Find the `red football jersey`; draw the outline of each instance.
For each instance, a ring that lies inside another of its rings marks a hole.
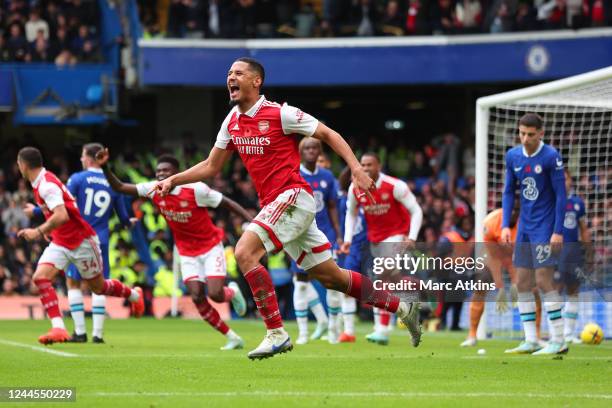
[[[35,201],[39,207],[43,208],[43,213],[46,219],[51,217],[53,209],[60,205],[64,205],[67,211],[69,218],[67,222],[56,228],[51,233],[51,238],[54,244],[64,247],[71,250],[77,248],[85,239],[96,235],[95,231],[81,216],[76,204],[75,200],[63,183],[59,180],[57,176],[43,168],[34,182],[32,183]]]
[[[223,239],[224,234],[223,230],[214,225],[209,215],[207,207],[217,208],[223,197],[221,193],[211,189],[205,183],[194,183],[176,187],[165,197],[155,194],[150,198],[159,209],[172,231],[179,254],[185,256],[196,256],[206,253]],[[147,194],[153,187],[156,182],[138,183],[137,189],[140,196],[148,198]]]
[[[262,207],[273,201],[281,193],[291,188],[301,188],[313,194],[309,184],[304,180],[299,171],[300,161],[297,135],[311,136],[315,131],[318,124],[318,120],[298,109],[288,105],[269,102],[262,95],[257,103],[248,111],[242,114],[234,107],[225,119],[218,134],[215,146],[216,148],[237,150],[243,162],[254,183]]]
[[[393,177],[388,176],[381,173],[376,183],[377,187],[372,193],[375,203],[370,202],[369,198],[365,195],[358,197],[352,185],[349,189],[349,206],[356,201],[357,205],[363,207],[366,221],[368,240],[373,243],[379,243],[392,236],[401,234],[406,235],[409,231],[411,219],[410,213],[404,205],[398,200],[411,193],[406,184],[402,181]]]

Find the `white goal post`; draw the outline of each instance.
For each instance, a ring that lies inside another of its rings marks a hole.
[[[476,105],[476,186],[475,209],[475,235],[477,243],[483,241],[483,221],[486,215],[491,209],[488,202],[489,194],[489,173],[491,169],[489,160],[490,148],[490,136],[495,136],[495,129],[491,129],[491,109],[500,106],[520,112],[533,111],[545,114],[545,140],[549,140],[550,123],[547,123],[546,113],[557,113],[563,111],[578,111],[583,114],[589,112],[612,112],[612,66],[602,69],[534,86],[485,97],[479,98]],[[609,136],[611,129],[599,129]],[[610,140],[608,136],[605,147],[610,148]],[[518,128],[517,121],[508,125]]]

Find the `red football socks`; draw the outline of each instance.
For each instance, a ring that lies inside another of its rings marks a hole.
[[[114,279],[108,279],[104,281],[103,289],[101,294],[109,296],[118,297],[128,298],[131,294],[132,290],[127,286],[119,281]]]
[[[254,300],[268,330],[280,328],[284,325],[281,318],[274,286],[267,270],[261,264],[244,274],[252,292]]]
[[[352,297],[362,301],[369,305],[380,308],[392,313],[396,312],[399,306],[400,299],[387,291],[374,289],[372,281],[367,277],[353,271],[346,270],[349,274],[349,284],[345,293]]]
[[[50,319],[57,318],[61,318],[61,315],[59,307],[59,303],[56,291],[53,287],[52,282],[48,279],[43,278],[41,279],[35,279],[34,282],[38,289],[41,302],[47,314]]]
[[[229,330],[229,328],[226,324],[221,318],[217,310],[204,298],[203,302],[196,305],[198,311],[202,318],[206,321],[213,327],[220,332],[225,335]]]

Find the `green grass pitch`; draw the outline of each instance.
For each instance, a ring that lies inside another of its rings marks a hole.
[[[518,343],[512,341],[492,340],[480,343],[477,348],[486,348],[485,356],[477,355],[476,348],[458,348],[464,333],[426,333],[419,348],[410,347],[406,331],[394,330],[389,347],[368,344],[363,337],[371,325],[358,324],[358,343],[332,346],[322,341],[295,347],[292,352],[261,361],[249,361],[245,353],[258,344],[265,332],[261,321],[233,321],[230,326],[246,340],[246,350],[219,352],[225,339],[199,321],[142,319],[138,320],[111,320],[106,323],[106,344],[58,344],[46,349],[69,354],[63,355],[45,353],[35,340],[48,329],[48,321],[0,321],[0,387],[77,387],[77,403],[46,403],[42,406],[95,407],[284,407],[307,406],[342,407],[526,407],[569,407],[612,406],[612,345],[605,342],[599,346],[573,346],[569,354],[561,358],[504,355],[503,350]],[[11,406],[41,406],[40,403],[0,403],[0,408]],[[295,338],[296,326],[291,323],[286,327]]]

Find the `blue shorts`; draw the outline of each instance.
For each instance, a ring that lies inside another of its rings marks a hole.
[[[584,257],[584,252],[580,243],[573,243],[565,243],[562,251],[560,255],[557,270],[555,274],[555,280],[560,283],[564,283],[567,285],[573,285],[580,282],[580,278],[582,274],[585,260]]]
[[[100,244],[101,254],[102,252],[103,270],[103,275],[104,279],[109,279],[110,275],[109,260],[109,243]],[[78,281],[82,280],[81,276],[78,270],[74,264],[70,264],[67,271],[65,271],[66,277],[74,280]]]
[[[557,263],[557,258],[551,249],[550,240],[552,234],[552,230],[533,232],[523,232],[519,230],[517,234],[513,258],[513,265],[518,268],[523,268],[534,269],[546,267],[554,267]]]

